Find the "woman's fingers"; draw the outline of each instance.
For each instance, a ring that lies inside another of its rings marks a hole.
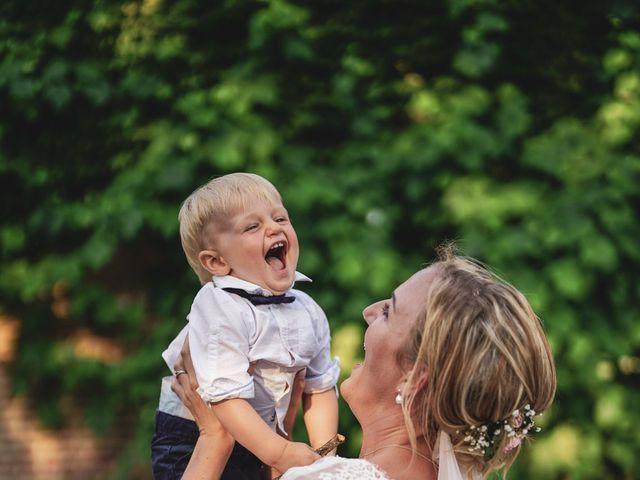
[[[197,382],[191,382],[191,375],[184,369],[184,365],[181,360],[178,360],[174,366],[174,375],[172,379],[171,388],[185,405],[189,409],[192,405],[191,399],[197,388]]]
[[[187,372],[187,376],[190,381],[192,389],[197,389],[199,385],[198,384],[190,353],[189,340],[189,336],[187,334],[182,348],[180,358],[183,369]]]
[[[179,380],[179,378],[174,376],[172,379],[171,384],[171,388],[174,393],[178,396],[184,404],[186,399],[184,389],[181,384]]]
[[[176,382],[177,379],[178,381],[180,376],[187,376],[188,372],[185,369],[185,365],[182,356],[179,356],[175,362],[173,367],[174,373],[174,378],[172,382],[172,389],[174,384],[181,385],[180,382]]]

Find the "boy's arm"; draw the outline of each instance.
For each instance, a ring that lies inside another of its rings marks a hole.
[[[317,448],[333,438],[337,432],[338,412],[337,394],[335,388],[340,372],[340,364],[337,358],[332,359],[330,351],[331,337],[328,321],[324,312],[312,298],[306,294],[299,292],[298,297],[305,306],[315,324],[314,328],[318,347],[315,355],[307,366],[303,398],[303,415],[304,421],[312,447]]]
[[[311,464],[320,457],[307,444],[288,441],[269,428],[269,427],[245,399],[233,398],[213,404],[214,412],[224,427],[237,441],[254,454],[264,463],[273,467],[282,472],[292,467]]]
[[[318,448],[335,436],[337,432],[338,420],[338,405],[336,391],[334,388],[321,392],[303,394],[303,417],[311,445],[314,449]]]

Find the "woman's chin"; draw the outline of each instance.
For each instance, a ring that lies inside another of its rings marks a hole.
[[[339,388],[340,394],[344,400],[348,403],[348,398],[350,394],[350,390],[349,386],[351,378],[352,377],[348,377],[340,384]]]
[[[354,363],[352,367],[350,375],[342,382],[339,389],[340,393],[344,400],[348,402],[348,398],[354,390],[358,390],[358,382],[362,382],[361,378],[362,372],[360,372],[364,366],[364,362],[360,363]]]

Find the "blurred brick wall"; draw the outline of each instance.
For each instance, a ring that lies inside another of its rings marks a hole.
[[[78,423],[64,429],[52,430],[43,427],[28,406],[24,398],[10,396],[10,380],[7,367],[13,356],[19,325],[17,320],[0,316],[0,480],[42,480],[108,479],[116,464],[116,459],[129,437],[125,427],[103,438],[98,438],[86,427]]]

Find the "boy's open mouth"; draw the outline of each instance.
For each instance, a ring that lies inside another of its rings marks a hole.
[[[273,269],[278,270],[283,270],[286,266],[286,250],[287,244],[283,241],[278,241],[271,246],[267,252],[265,256],[265,260]]]

